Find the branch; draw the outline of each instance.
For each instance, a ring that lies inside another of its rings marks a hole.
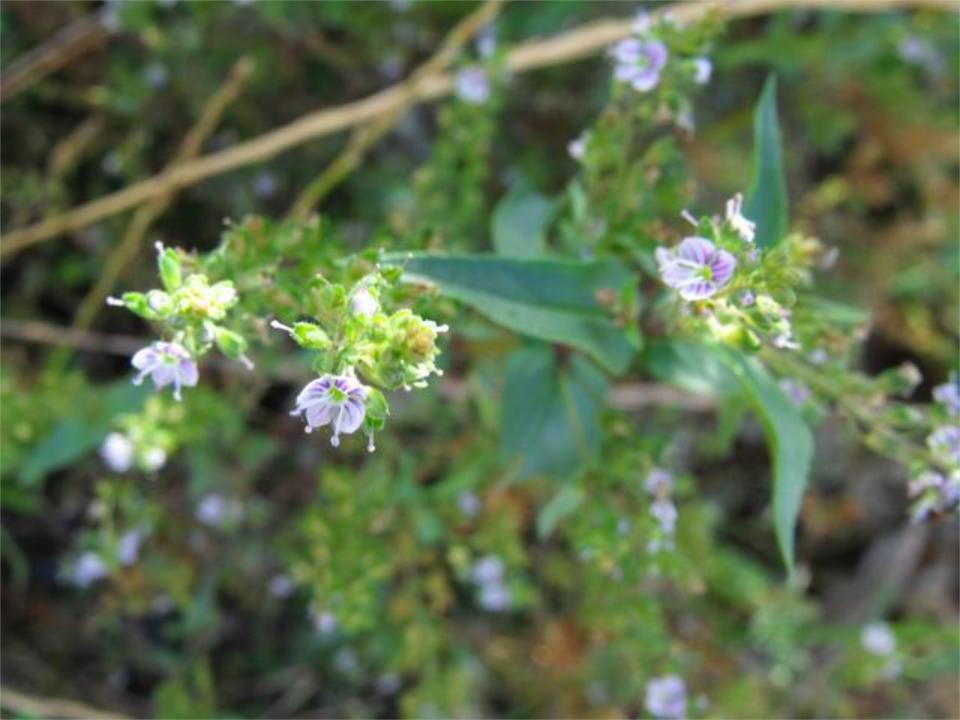
[[[39,46],[27,52],[12,63],[9,69],[0,79],[0,102],[6,101],[48,75],[64,67],[81,55],[104,41],[110,34],[105,22],[107,10],[94,15],[85,17],[71,24]]]
[[[17,714],[41,718],[61,718],[83,720],[124,720],[125,716],[93,708],[71,700],[46,698],[37,698],[5,686],[0,689],[0,706]]]
[[[7,233],[0,247],[0,259],[34,244],[86,226],[176,188],[182,188],[231,170],[264,161],[305,142],[365,123],[405,105],[408,92],[401,83],[357,101],[307,114],[296,121],[226,150],[208,155],[26,228]],[[944,10],[956,10],[956,0],[703,0],[660,7],[651,14],[656,16],[670,11],[677,22],[693,22],[714,11],[728,18],[746,17],[786,9],[825,9],[870,13],[899,8],[923,7]],[[601,20],[549,39],[533,41],[517,46],[506,58],[506,67],[510,72],[519,73],[588,57],[631,34],[631,19]],[[450,93],[455,82],[449,73],[427,76],[413,88],[414,102],[432,100]]]
[[[74,319],[73,327],[81,330],[88,328],[103,306],[104,301],[122,272],[138,251],[143,238],[153,223],[169,206],[180,188],[173,187],[163,194],[157,196],[148,204],[140,208],[134,216],[121,242],[107,260],[94,286],[82,302]],[[225,83],[207,102],[198,120],[185,136],[176,154],[168,167],[173,168],[196,156],[221,119],[226,109],[239,95],[254,69],[253,61],[246,56],[235,63]]]

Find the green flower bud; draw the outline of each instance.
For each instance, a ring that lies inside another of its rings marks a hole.
[[[225,328],[220,327],[216,327],[215,334],[215,341],[217,346],[223,354],[232,359],[238,360],[244,356],[247,348],[247,341],[239,334]]]
[[[182,274],[179,253],[174,248],[165,248],[161,243],[157,243],[159,273],[164,287],[168,292],[172,292],[180,287],[182,282]]]
[[[127,292],[122,295],[119,302],[113,302],[113,304],[122,305],[135,314],[146,319],[154,320],[158,317],[156,312],[151,308],[146,295],[142,293],[132,292]]]
[[[322,350],[328,348],[331,343],[327,334],[316,324],[305,322],[298,322],[293,325],[291,336],[303,348],[315,350]]]

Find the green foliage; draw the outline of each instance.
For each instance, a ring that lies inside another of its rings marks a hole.
[[[630,274],[614,260],[587,262],[545,259],[511,259],[481,256],[411,255],[403,260],[404,276],[408,282],[424,282],[434,285],[444,294],[468,304],[497,324],[528,336],[568,345],[584,351],[610,372],[619,373],[625,370],[636,349],[624,326],[636,308],[630,287]]]
[[[754,124],[753,173],[745,204],[745,214],[757,222],[757,235],[755,241],[759,247],[769,248],[778,244],[788,231],[788,204],[781,134],[777,112],[777,84],[775,75],[770,75],[765,82],[763,91],[755,109]]]

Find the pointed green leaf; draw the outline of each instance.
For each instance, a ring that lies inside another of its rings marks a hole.
[[[776,104],[776,75],[770,75],[765,84],[754,114],[753,172],[750,189],[745,202],[744,215],[757,223],[756,242],[760,248],[774,247],[784,237],[788,229],[788,202],[782,150],[782,143]]]
[[[497,205],[492,216],[492,234],[494,249],[498,255],[508,257],[537,257],[543,255],[546,247],[546,230],[555,205],[551,200],[531,189],[524,184],[517,184]]]

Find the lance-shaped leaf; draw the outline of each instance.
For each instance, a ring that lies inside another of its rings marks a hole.
[[[766,82],[755,110],[754,121],[753,175],[744,208],[744,216],[757,223],[756,242],[762,248],[774,247],[784,237],[788,229],[788,202],[782,148],[782,143],[776,104],[776,76],[770,75]]]

